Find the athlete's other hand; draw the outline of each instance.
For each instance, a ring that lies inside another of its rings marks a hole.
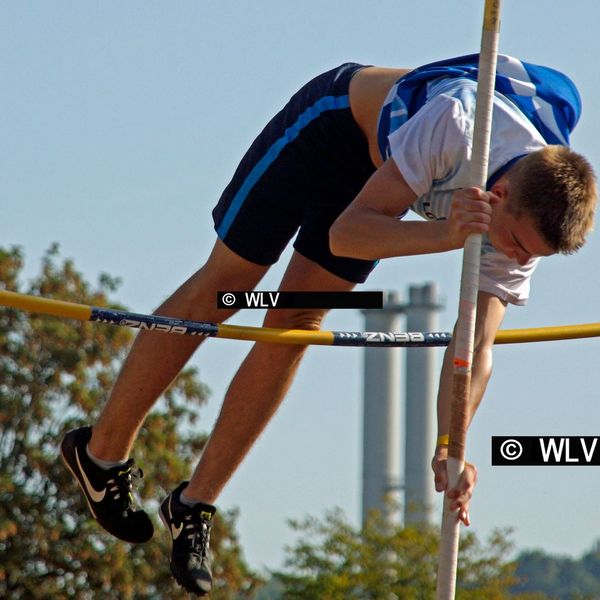
[[[470,526],[469,509],[469,505],[477,479],[477,471],[475,466],[467,462],[457,485],[448,490],[448,481],[447,466],[448,450],[447,446],[438,446],[432,461],[432,468],[434,473],[435,487],[436,491],[441,492],[445,491],[450,502],[450,510],[457,512],[458,517],[466,526]]]

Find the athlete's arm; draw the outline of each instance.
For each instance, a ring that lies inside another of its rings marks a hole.
[[[488,200],[488,194],[472,187],[454,192],[451,215],[447,220],[425,221],[404,221],[397,218],[414,203],[417,197],[405,180],[391,157],[372,175],[356,198],[336,220],[329,231],[330,249],[336,255],[371,260],[392,257],[442,252],[461,248],[467,236],[472,233],[483,233],[487,231],[491,210]]]
[[[476,411],[481,402],[492,371],[492,349],[495,337],[505,313],[506,303],[495,296],[485,292],[478,292],[477,317],[468,414],[470,424]],[[453,371],[454,346],[451,342],[445,353],[438,393],[438,435],[448,434],[449,429]],[[456,506],[460,510],[461,520],[469,525],[468,506],[476,480],[476,469],[471,465],[466,465],[464,476],[455,489],[448,492]],[[448,483],[446,470],[447,446],[437,446],[432,463],[434,472],[436,491],[446,490]]]

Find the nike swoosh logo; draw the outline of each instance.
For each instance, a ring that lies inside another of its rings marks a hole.
[[[180,535],[183,529],[183,523],[180,524],[179,527],[175,527],[173,523],[171,522],[170,526],[171,533],[173,540],[176,540]],[[171,521],[173,520],[171,507],[171,497],[169,497],[169,505],[168,503],[169,517],[170,521]]]
[[[106,493],[106,488],[100,491],[95,490],[91,483],[87,477],[83,468],[80,462],[77,448],[75,448],[76,461],[83,478],[86,490],[93,501],[97,503],[101,502],[104,498]]]

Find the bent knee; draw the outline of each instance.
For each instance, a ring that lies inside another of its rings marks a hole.
[[[264,322],[265,327],[292,329],[311,330],[316,331],[320,330],[322,322],[327,310],[323,309],[272,309],[267,312]]]

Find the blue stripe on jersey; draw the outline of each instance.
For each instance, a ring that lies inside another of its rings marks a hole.
[[[275,141],[259,161],[255,165],[246,178],[234,197],[217,232],[220,238],[224,238],[256,182],[261,178],[287,145],[295,140],[300,134],[304,128],[326,111],[344,109],[350,108],[349,95],[343,96],[325,96],[317,101],[298,116],[297,120],[285,130],[283,135]]]
[[[499,55],[496,76],[496,91],[513,101],[540,133],[548,144],[569,145],[569,137],[579,118],[581,111],[581,100],[575,84],[564,74],[548,67],[531,64],[505,55]],[[414,114],[428,99],[428,84],[438,78],[464,78],[477,80],[479,55],[474,54],[428,64],[412,71],[395,84],[392,95],[387,98],[380,115],[378,134],[379,149],[383,158],[388,156],[387,138],[399,125],[399,121],[390,116],[402,109],[408,111],[405,120]]]

